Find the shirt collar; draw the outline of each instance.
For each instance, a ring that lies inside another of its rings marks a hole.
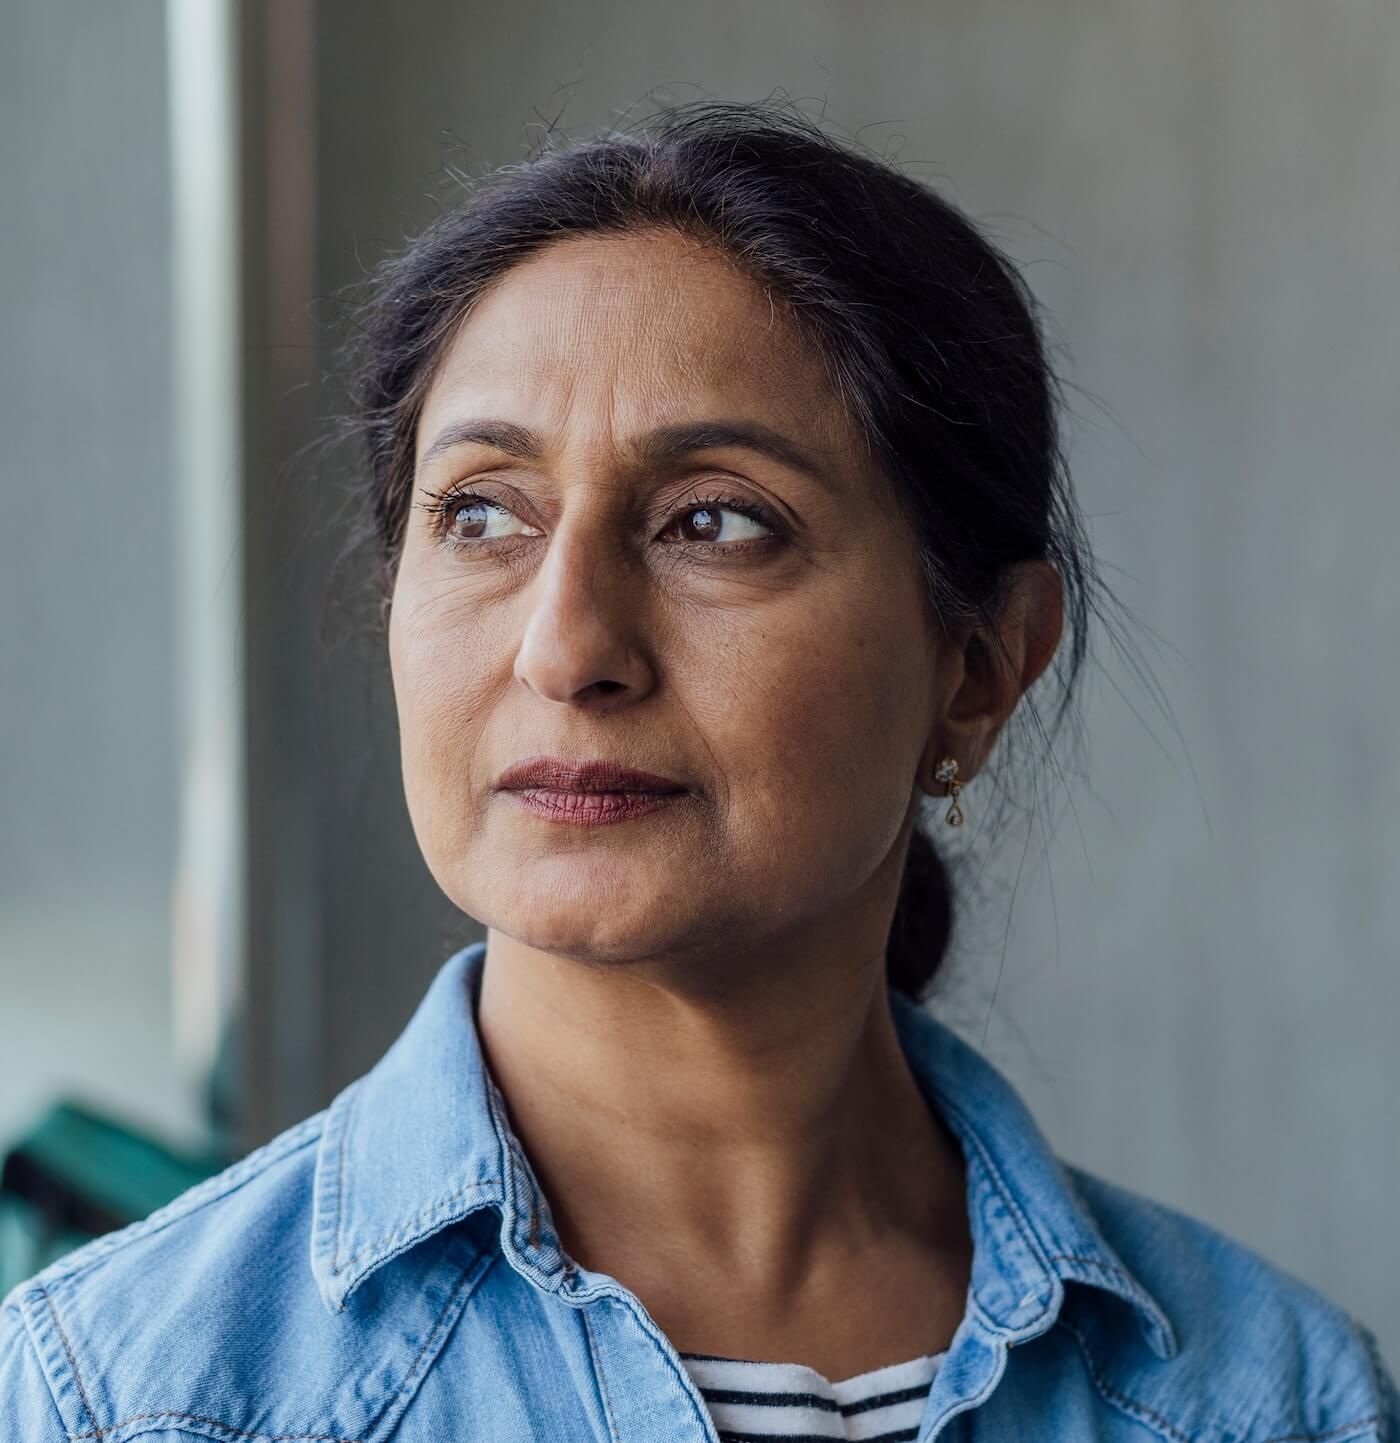
[[[370,1071],[345,1088],[328,1107],[316,1154],[310,1247],[311,1268],[327,1310],[340,1313],[359,1284],[380,1266],[442,1229],[488,1206],[500,1210],[499,1244],[511,1265],[542,1288],[554,1291],[574,1270],[559,1244],[541,1188],[508,1121],[504,1100],[484,1064],[475,1017],[487,945],[477,941],[445,960],[404,1030]],[[1154,1353],[1168,1359],[1178,1347],[1167,1315],[1108,1244],[1025,1105],[1002,1074],[957,1034],[901,993],[889,991],[897,1034],[916,1077],[962,1145],[967,1159],[974,1254],[970,1294],[993,1330],[1011,1337],[1034,1336],[1060,1308],[1067,1280],[1115,1295],[1131,1306]]]
[[[1179,1352],[1174,1329],[1160,1303],[1131,1272],[1107,1240],[1028,1109],[1008,1080],[970,1044],[903,994],[891,989],[889,995],[896,1029],[911,1068],[962,1145],[968,1166],[969,1213],[975,1243],[971,1291],[995,1330],[1014,1338],[1035,1336],[1058,1314],[1067,1281],[1121,1298],[1131,1307],[1154,1354],[1166,1360]]]

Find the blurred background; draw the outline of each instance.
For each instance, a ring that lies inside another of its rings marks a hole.
[[[1100,632],[1084,696],[1087,747],[1048,771],[1022,836],[980,836],[977,783],[968,788],[957,953],[938,1009],[1014,1079],[1063,1156],[1219,1226],[1324,1290],[1376,1330],[1390,1359],[1400,1359],[1400,968],[1400,669],[1400,485],[1400,9],[1387,0],[1126,0],[868,0],[383,2],[367,0],[4,0],[0,69],[0,395],[5,441],[0,581],[0,1285],[12,1284],[57,1251],[145,1211],[316,1109],[379,1058],[448,954],[480,933],[439,894],[416,850],[400,788],[392,693],[346,533],[355,459],[323,449],[345,288],[454,196],[454,177],[522,159],[550,126],[577,133],[679,100],[784,96],[957,200],[1020,262],[1049,313],[1070,403],[1071,463],[1106,577],[1135,618],[1136,660]]]

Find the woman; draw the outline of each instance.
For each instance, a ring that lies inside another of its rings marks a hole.
[[[360,387],[407,800],[422,854],[446,895],[486,927],[486,940],[449,957],[409,1025],[377,1066],[318,1113],[146,1220],[77,1251],[11,1292],[0,1337],[0,1435],[37,1443],[68,1437],[371,1440],[997,1439],[1396,1440],[1395,1394],[1367,1329],[1305,1285],[1201,1224],[1057,1160],[1006,1079],[921,1008],[948,947],[953,898],[932,829],[960,822],[1005,725],[1058,653],[1062,717],[1082,658],[1096,584],[1058,452],[1055,394],[1029,296],[1014,271],[958,212],[900,174],[774,108],[707,104],[670,112],[648,131],[567,145],[507,171],[416,239],[377,279]]]

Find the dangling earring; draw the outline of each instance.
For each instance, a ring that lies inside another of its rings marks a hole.
[[[964,814],[961,809],[958,800],[963,783],[956,779],[958,764],[957,759],[949,757],[938,762],[934,774],[936,780],[946,782],[949,789],[948,794],[953,801],[945,817],[946,823],[952,826],[960,826],[964,821]]]

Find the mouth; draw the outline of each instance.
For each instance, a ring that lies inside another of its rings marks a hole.
[[[689,793],[687,787],[666,776],[625,766],[608,760],[573,762],[551,757],[533,757],[511,767],[499,778],[497,789],[509,793],[524,810],[551,822],[578,825],[599,825],[639,818],[672,804]]]
[[[685,791],[655,792],[629,791],[603,791],[587,792],[558,790],[545,788],[510,789],[509,794],[523,808],[534,815],[555,823],[578,825],[600,825],[635,819],[671,805],[686,796]]]

